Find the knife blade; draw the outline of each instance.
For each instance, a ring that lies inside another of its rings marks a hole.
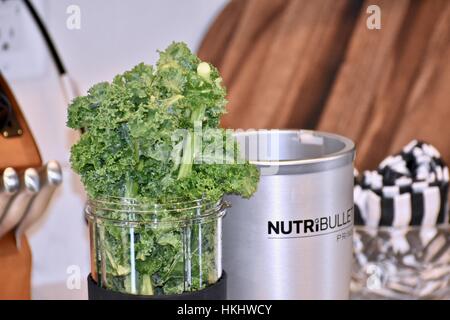
[[[19,177],[16,171],[12,168],[6,168],[3,172],[0,181],[0,222],[4,214],[12,199],[19,189],[20,185],[19,181]]]
[[[19,191],[17,193],[13,198],[7,209],[0,222],[0,238],[13,229],[22,218],[35,195],[39,192],[40,188],[40,182],[39,175],[37,170],[33,168],[27,168],[20,178],[21,180],[20,182],[21,186]]]

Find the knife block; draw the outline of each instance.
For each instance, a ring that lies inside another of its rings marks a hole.
[[[29,245],[25,236],[22,237],[20,250],[16,246],[16,240],[14,234],[13,230],[0,239],[0,300],[7,299],[31,299],[31,279],[32,255]],[[13,114],[21,130],[21,134],[14,136],[7,135],[3,132],[0,132],[0,173],[7,167],[12,167],[18,171],[31,167],[38,167],[42,166],[42,162],[40,153],[31,131],[12,91],[0,71],[0,93],[9,103]],[[11,125],[8,121],[6,129]]]
[[[30,248],[27,240],[25,236],[22,237],[20,250],[16,246],[16,240],[13,232],[11,232],[0,239],[0,300],[27,300],[31,298],[31,275],[32,257]]]

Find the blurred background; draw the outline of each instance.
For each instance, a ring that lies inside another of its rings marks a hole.
[[[229,113],[223,120],[222,126],[234,128],[310,128],[339,133],[356,140],[358,153],[356,164],[359,169],[374,169],[385,156],[398,151],[412,139],[425,140],[438,148],[446,161],[450,159],[450,131],[448,121],[450,114],[450,2],[446,0],[335,1],[281,0],[151,0],[32,0],[43,20],[68,71],[82,95],[95,83],[105,81],[141,62],[153,64],[157,57],[156,49],[163,49],[173,41],[184,41],[205,60],[211,62],[220,69],[229,92]],[[34,298],[86,298],[85,278],[89,272],[89,242],[83,214],[84,194],[77,177],[71,172],[68,160],[70,147],[77,135],[65,126],[67,104],[60,86],[57,71],[39,32],[19,0],[8,0],[0,2],[0,68],[12,89],[34,135],[44,161],[57,160],[62,164],[64,181],[47,211],[47,217],[31,229],[28,235],[33,254],[32,290]],[[81,289],[69,290],[65,284],[74,267],[81,272]],[[21,12],[11,21],[7,16],[12,3],[18,4]],[[70,24],[74,6],[80,12],[79,29]],[[8,38],[2,32],[5,25],[14,27],[14,36]]]

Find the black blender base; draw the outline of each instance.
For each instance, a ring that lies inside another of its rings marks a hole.
[[[160,295],[154,296],[136,295],[118,292],[99,287],[90,274],[88,277],[88,296],[89,300],[225,300],[227,296],[227,277],[225,272],[223,272],[221,277],[218,282],[202,290],[173,295]]]

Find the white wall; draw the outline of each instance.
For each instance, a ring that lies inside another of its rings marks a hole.
[[[111,80],[114,75],[130,68],[139,62],[154,63],[157,57],[156,49],[163,49],[173,41],[185,41],[193,50],[197,48],[208,25],[224,5],[227,0],[38,0],[43,3],[43,11],[46,22],[67,68],[83,93],[92,85],[100,81]],[[66,115],[66,107],[53,66],[49,61],[45,74],[37,78],[13,80],[11,84],[25,113],[45,160],[55,159],[63,163],[65,180],[48,211],[48,215],[40,225],[34,228],[29,235],[33,251],[34,270],[33,275],[34,298],[66,298],[83,297],[86,292],[66,290],[67,267],[74,264],[81,268],[83,284],[89,269],[89,246],[83,212],[84,197],[77,178],[71,173],[68,163],[69,150],[74,134],[65,127]],[[73,3],[81,8],[81,30],[69,30],[66,26],[66,8]]]

